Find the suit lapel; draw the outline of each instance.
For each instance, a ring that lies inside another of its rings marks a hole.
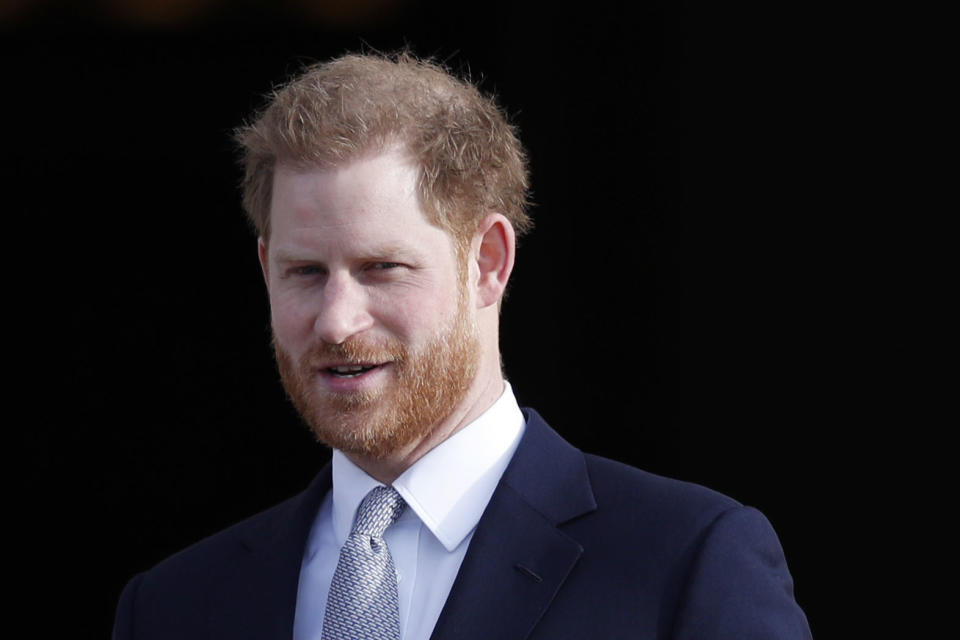
[[[528,636],[547,609],[580,557],[583,547],[557,527],[562,523],[596,508],[582,453],[563,441],[534,411],[526,410],[527,427],[523,439],[479,523],[456,580],[432,635],[432,640],[450,640],[487,639],[520,640]]]

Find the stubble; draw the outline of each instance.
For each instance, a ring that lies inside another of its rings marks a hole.
[[[339,345],[320,343],[311,348],[298,362],[274,340],[274,351],[284,387],[293,404],[318,440],[343,452],[381,459],[424,439],[441,423],[451,415],[464,398],[479,367],[480,342],[477,328],[469,312],[465,296],[461,296],[455,318],[448,326],[437,332],[425,346],[413,353],[398,340],[381,340],[374,343],[355,335]],[[389,383],[374,391],[357,393],[331,393],[320,389],[318,363],[331,362],[390,362]]]

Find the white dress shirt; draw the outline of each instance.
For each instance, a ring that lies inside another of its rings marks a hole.
[[[478,418],[423,456],[392,484],[409,506],[384,535],[397,571],[401,632],[403,640],[428,640],[438,619],[467,550],[475,528],[522,436],[525,424],[510,385],[504,382],[504,391],[498,400]],[[335,449],[332,460],[332,489],[323,500],[310,532],[301,566],[294,627],[294,640],[320,640],[327,598],[341,547],[350,533],[359,504],[369,491],[380,484]]]

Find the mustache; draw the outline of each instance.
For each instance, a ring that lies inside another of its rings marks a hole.
[[[353,336],[339,344],[320,342],[312,345],[307,349],[302,357],[301,362],[311,368],[321,367],[330,363],[347,364],[375,363],[392,362],[401,364],[408,359],[408,350],[400,341],[391,339],[367,339]],[[281,350],[274,335],[273,344],[275,352]]]

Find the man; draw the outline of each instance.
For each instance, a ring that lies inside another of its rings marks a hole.
[[[498,344],[499,307],[514,264],[516,235],[528,229],[526,161],[515,134],[493,102],[436,66],[404,56],[349,56],[312,67],[277,92],[263,113],[239,133],[245,161],[244,205],[259,235],[258,249],[271,307],[275,352],[284,387],[317,438],[334,449],[333,459],[304,493],[187,549],[133,579],[120,598],[114,638],[405,638],[806,638],[810,635],[775,535],[762,515],[708,489],[655,476],[578,451],[559,437],[533,410],[520,410],[501,370]]]

